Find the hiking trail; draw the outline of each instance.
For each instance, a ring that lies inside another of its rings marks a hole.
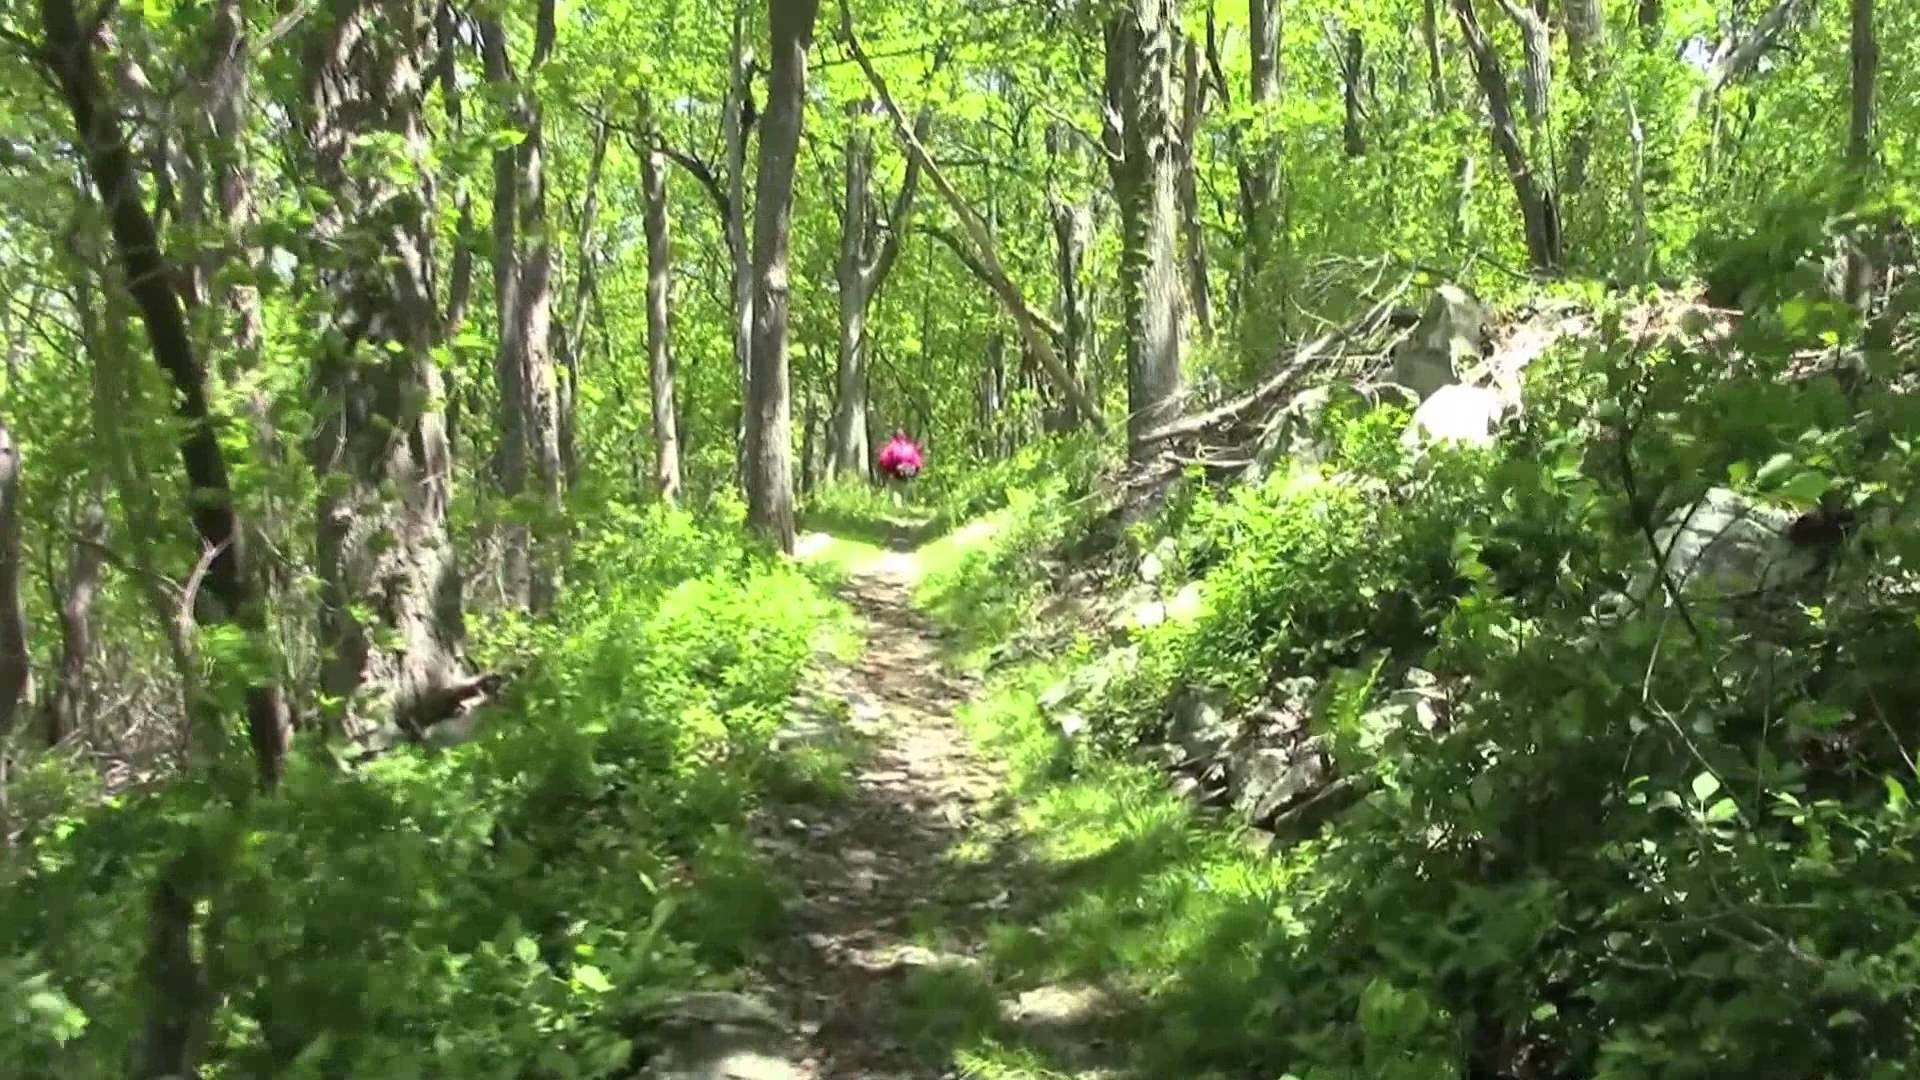
[[[1031,901],[1040,885],[1022,849],[1004,765],[975,748],[954,715],[977,691],[975,681],[946,668],[940,631],[912,606],[915,556],[896,547],[852,569],[840,593],[856,613],[864,641],[857,660],[828,668],[814,694],[828,700],[788,728],[787,740],[850,740],[859,746],[844,797],[828,801],[769,803],[757,817],[752,842],[798,889],[788,908],[785,938],[753,971],[754,994],[775,1012],[782,1036],[746,1050],[736,1045],[708,1054],[704,1065],[658,1075],[711,1080],[937,1080],[973,1075],[952,1062],[961,1040],[985,1027],[1009,1042],[1047,1047],[1051,1076],[1120,1077],[1120,1073],[1090,1067],[1057,1072],[1060,1063],[1101,1055],[1105,1040],[1090,1029],[1109,1016],[1106,996],[1088,987],[997,987],[985,959],[988,929]]]

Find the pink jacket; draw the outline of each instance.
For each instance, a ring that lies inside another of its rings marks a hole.
[[[896,437],[883,448],[878,459],[879,468],[884,473],[891,475],[913,475],[918,473],[923,466],[922,456],[918,447],[911,441],[904,438]]]

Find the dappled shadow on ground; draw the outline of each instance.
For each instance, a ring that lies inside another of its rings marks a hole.
[[[911,552],[945,532],[949,525],[942,518],[902,507],[897,513],[889,515],[838,513],[830,509],[813,509],[803,512],[798,524],[802,530],[822,532],[899,552]]]
[[[816,1078],[935,1078],[962,1075],[955,1058],[967,1048],[991,1040],[1032,1061],[1035,1075],[1100,1075],[1087,1066],[1105,1040],[1097,1028],[1112,1018],[1104,994],[1068,987],[1010,985],[994,977],[987,962],[993,936],[1044,888],[1040,869],[1014,840],[1004,767],[971,746],[952,718],[974,687],[942,668],[938,637],[910,607],[907,586],[898,576],[872,572],[853,577],[845,592],[867,624],[868,642],[860,661],[837,673],[826,693],[843,696],[846,732],[821,732],[822,737],[856,738],[866,745],[839,799],[775,802],[760,817],[753,842],[797,887],[784,937],[759,966],[758,980],[806,1036],[799,1073]]]

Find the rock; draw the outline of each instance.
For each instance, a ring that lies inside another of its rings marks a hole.
[[[659,1022],[678,1025],[691,1024],[714,1026],[755,1027],[783,1033],[787,1027],[784,1018],[760,999],[745,994],[715,991],[692,991],[680,994],[649,1010],[648,1015]]]
[[[1171,786],[1171,792],[1176,798],[1190,802],[1199,803],[1204,800],[1202,783],[1198,778],[1191,776],[1181,776],[1176,778]]]
[[[1168,569],[1178,562],[1178,546],[1174,538],[1169,536],[1161,539],[1158,544],[1141,559],[1136,571],[1139,580],[1149,585],[1156,584],[1164,577]]]
[[[1057,714],[1056,723],[1062,735],[1069,740],[1077,738],[1090,727],[1090,722],[1084,714],[1076,711],[1068,711]]]
[[[1418,406],[1402,436],[1402,444],[1411,448],[1449,442],[1473,446],[1491,446],[1496,440],[1505,408],[1498,393],[1490,389],[1460,384],[1450,384],[1437,389]]]
[[[1112,1015],[1118,1004],[1113,994],[1099,987],[1087,985],[1069,986],[1049,985],[1024,992],[1011,1002],[1002,1002],[1001,1011],[1007,1022],[1029,1028],[1058,1029],[1079,1027]]]
[[[1201,616],[1205,610],[1203,588],[1201,582],[1195,581],[1186,584],[1165,602],[1166,617],[1170,622],[1181,623],[1193,621]]]
[[[1676,512],[1654,538],[1666,554],[1665,569],[1669,580],[1685,595],[1704,600],[1744,597],[1802,580],[1819,566],[1815,554],[1790,542],[1785,535],[1796,517],[1792,511],[1756,504],[1727,488],[1714,488],[1696,505]],[[1639,585],[1642,590],[1664,591],[1659,580],[1646,580]]]
[[[783,1018],[763,1002],[747,995],[721,992],[692,992],[679,995],[648,1011],[648,1018],[657,1025],[660,1048],[639,1075],[657,1080],[798,1080],[805,1075],[785,1054],[790,1033]]]
[[[1271,855],[1280,845],[1279,837],[1271,832],[1257,828],[1251,828],[1244,831],[1239,837],[1239,841],[1244,850],[1258,857]]]
[[[1394,351],[1393,381],[1407,388],[1423,401],[1441,388],[1458,382],[1461,366],[1479,361],[1484,349],[1486,315],[1481,305],[1463,290],[1453,285],[1443,285],[1436,289],[1416,328]]]
[[[1169,735],[1190,762],[1211,760],[1224,752],[1235,734],[1236,726],[1226,720],[1217,704],[1203,696],[1189,692],[1181,694],[1173,703],[1169,726]]]
[[[1405,686],[1389,696],[1389,705],[1400,714],[1403,722],[1412,723],[1432,734],[1444,728],[1450,716],[1450,702],[1434,674],[1415,667],[1407,673]]]
[[[1292,748],[1260,748],[1231,762],[1233,806],[1250,824],[1264,824],[1315,792],[1329,780],[1331,770],[1318,739],[1309,739]]]

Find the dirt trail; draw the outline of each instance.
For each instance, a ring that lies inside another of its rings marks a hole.
[[[829,670],[816,694],[844,702],[845,719],[802,718],[789,728],[787,739],[859,744],[846,794],[836,799],[768,805],[754,826],[754,843],[799,890],[789,905],[785,940],[751,972],[755,996],[779,1016],[741,1017],[737,1000],[714,1007],[727,1016],[701,1024],[737,1032],[741,1023],[777,1023],[784,1033],[774,1039],[708,1040],[679,1068],[653,1074],[678,1080],[948,1080],[964,1075],[951,1063],[956,1051],[983,1023],[1013,1043],[1066,1047],[1053,1060],[1099,1056],[1105,1040],[1085,1035],[1088,1021],[1105,1012],[1105,1001],[1069,987],[1000,987],[984,963],[988,927],[1039,894],[1040,884],[1022,851],[1003,767],[973,746],[953,717],[977,689],[971,680],[948,671],[940,654],[940,632],[911,606],[917,563],[906,550],[895,550],[858,569],[841,591],[863,623],[864,647],[857,662]],[[1117,1073],[1077,1069],[1071,1074],[1093,1079]]]

